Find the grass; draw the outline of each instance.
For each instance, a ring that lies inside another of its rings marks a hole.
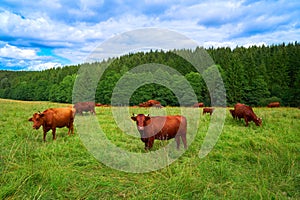
[[[199,159],[198,154],[206,134],[210,120],[210,115],[201,115],[196,137],[193,142],[189,141],[189,148],[185,153],[170,165],[159,170],[146,173],[129,173],[113,169],[103,164],[93,157],[86,148],[79,136],[75,126],[75,136],[67,136],[67,128],[57,129],[57,141],[52,141],[51,130],[47,135],[47,143],[42,142],[42,130],[32,130],[32,123],[27,121],[35,111],[42,111],[50,107],[58,107],[66,105],[46,102],[28,102],[5,100],[0,99],[1,110],[0,115],[0,157],[0,199],[300,199],[300,110],[296,108],[253,108],[257,115],[263,118],[263,127],[258,127],[252,122],[246,128],[244,121],[234,121],[227,110],[223,130],[218,141],[211,152],[206,157]],[[140,139],[124,133],[122,129],[117,126],[111,113],[111,108],[100,108],[96,107],[97,119],[109,139],[117,146],[128,151],[144,153],[144,145]],[[165,112],[169,114],[181,113],[179,108],[168,108],[165,110],[149,110],[153,112]],[[128,112],[143,113],[149,112],[146,108],[130,108]],[[160,149],[166,142],[155,141],[153,151]],[[125,119],[122,126],[127,127]],[[188,123],[194,123],[191,118]],[[91,116],[83,116],[87,119]]]

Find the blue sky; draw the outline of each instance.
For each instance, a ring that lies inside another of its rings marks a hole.
[[[143,0],[139,1],[133,0],[99,0],[95,1],[89,0],[78,1],[74,0],[37,0],[33,1],[23,0],[2,0],[0,7],[0,69],[15,70],[41,70],[61,66],[82,63],[97,46],[115,36],[128,31],[145,28],[160,28],[175,31],[191,39],[201,46],[208,47],[219,47],[228,46],[232,48],[237,46],[266,45],[278,44],[299,41],[300,37],[300,4],[298,0],[261,1],[247,0],[232,0],[226,1],[216,0],[212,1],[208,0]]]

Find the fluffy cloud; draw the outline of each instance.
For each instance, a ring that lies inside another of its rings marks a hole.
[[[62,64],[58,62],[53,62],[50,60],[55,60],[55,57],[49,55],[47,56],[39,56],[38,53],[37,49],[23,48],[18,48],[18,47],[7,44],[4,45],[4,46],[0,48],[0,66],[4,69],[15,69],[13,68],[20,70],[41,70],[58,67],[62,66]]]
[[[38,62],[34,63],[35,62],[31,63],[31,65],[27,67],[27,70],[37,71],[49,69],[59,67],[63,66],[61,64],[61,63],[50,62],[40,63]]]
[[[21,49],[17,47],[9,45],[10,44],[5,44],[5,46],[1,48],[0,49],[0,57],[10,58],[19,59],[35,59],[37,58],[36,51],[33,49]]]

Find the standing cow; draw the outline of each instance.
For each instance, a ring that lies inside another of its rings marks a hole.
[[[78,113],[82,115],[83,115],[83,112],[90,112],[95,115],[96,114],[95,109],[95,103],[93,102],[77,102],[79,103],[75,103],[74,107],[76,111],[77,115]]]
[[[234,112],[236,117],[240,119],[240,118],[244,118],[246,124],[244,125],[248,126],[248,122],[250,121],[254,121],[254,122],[257,126],[261,126],[262,122],[262,119],[257,117],[253,110],[251,106],[248,106],[244,104],[238,103],[234,106]]]
[[[162,140],[167,140],[175,138],[177,145],[177,149],[181,148],[180,147],[180,138],[182,139],[185,150],[187,147],[186,139],[187,127],[187,122],[185,117],[180,115],[172,116],[156,116],[154,117],[146,116],[143,114],[137,114],[139,115],[134,115],[130,118],[136,122],[137,128],[141,136],[141,140],[145,143],[145,150],[148,150],[152,148],[155,139]]]
[[[46,110],[41,113],[34,113],[32,118],[31,116],[28,121],[33,121],[33,128],[37,130],[38,129],[42,126],[43,126],[43,137],[44,143],[46,140],[46,135],[47,133],[51,128],[54,141],[56,138],[56,128],[68,127],[66,128],[70,129],[68,131],[68,135],[70,135],[70,130],[73,135],[74,134],[73,125],[75,114],[75,110],[71,107],[67,107],[65,108],[51,108]]]
[[[149,100],[146,102],[141,103],[140,102],[139,107],[150,107],[163,108],[163,107],[159,101],[155,100]]]
[[[206,107],[207,108],[203,108],[203,115],[207,113],[209,113],[211,116],[214,110],[214,108]]]

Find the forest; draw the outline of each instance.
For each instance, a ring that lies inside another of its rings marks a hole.
[[[119,105],[136,105],[150,99],[155,99],[159,101],[165,106],[176,106],[181,105],[190,106],[194,103],[187,91],[183,89],[182,77],[187,80],[194,91],[198,102],[203,102],[208,107],[211,103],[211,95],[207,87],[207,81],[204,81],[203,76],[210,77],[212,62],[201,61],[200,72],[195,69],[194,64],[179,56],[189,52],[191,56],[202,54],[200,58],[209,55],[222,78],[226,91],[226,104],[231,106],[238,102],[253,106],[266,106],[269,102],[278,101],[284,106],[300,107],[300,45],[297,41],[293,43],[265,46],[237,47],[233,49],[226,47],[204,49],[200,46],[193,50],[186,49],[165,51],[160,50],[132,53],[115,58],[110,58],[103,61],[67,66],[40,71],[0,71],[0,98],[33,101],[47,101],[65,103],[70,103],[82,100],[93,101],[103,104],[111,104],[112,97],[121,99]],[[116,85],[126,73],[126,79],[122,79],[128,86],[121,90]],[[131,85],[138,85],[141,77],[150,81],[133,90]],[[158,66],[169,66],[177,73],[173,73]],[[142,72],[133,71],[138,66],[142,66]],[[156,77],[160,77],[160,83],[151,82]],[[155,73],[150,70],[151,66],[157,66]],[[122,101],[130,93],[129,102]],[[80,86],[78,90],[73,90],[75,84]],[[174,94],[170,87],[180,92]],[[79,79],[83,74],[86,79]],[[179,104],[178,99],[185,100]],[[218,98],[225,98],[220,94]],[[217,82],[215,90],[219,87]],[[207,55],[202,53],[207,51]]]

